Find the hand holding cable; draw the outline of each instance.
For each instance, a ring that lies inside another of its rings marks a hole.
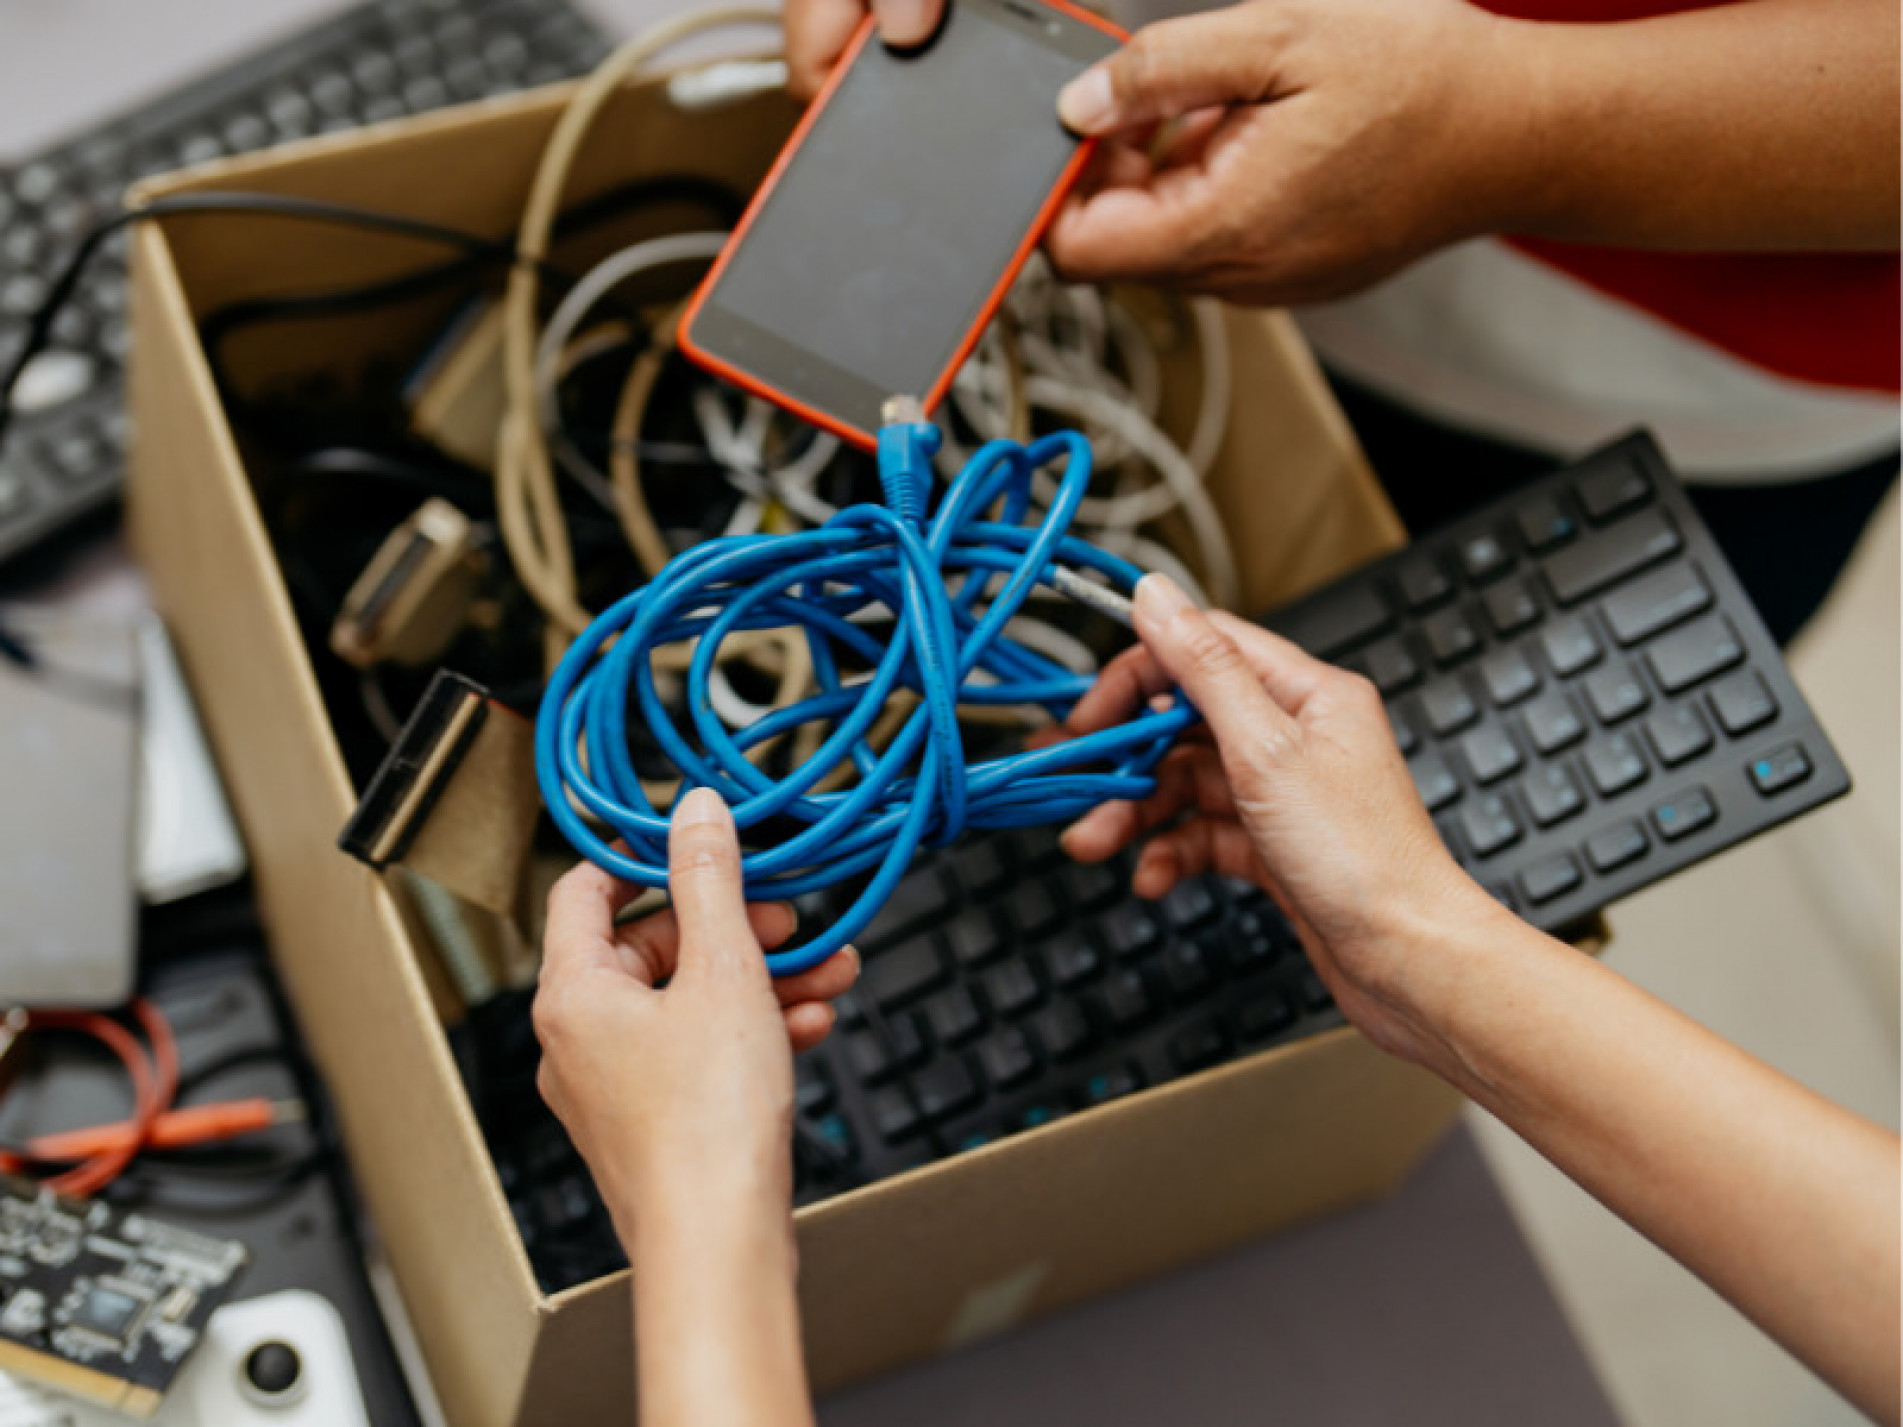
[[[770,819],[790,818],[805,828],[742,860],[750,898],[794,898],[870,873],[869,883],[840,918],[805,945],[766,957],[776,976],[819,965],[872,922],[921,846],[945,846],[966,831],[1067,822],[1108,799],[1141,799],[1154,790],[1153,766],[1196,715],[1183,700],[1073,741],[968,765],[960,733],[959,705],[1038,705],[1060,720],[1092,682],[1016,642],[1005,629],[1038,582],[1111,611],[1142,575],[1134,565],[1067,535],[1093,469],[1088,443],[1074,433],[986,444],[961,470],[933,515],[925,515],[937,428],[903,415],[881,431],[880,468],[888,504],[851,506],[814,531],[717,539],[688,551],[591,623],[554,671],[537,725],[537,771],[545,800],[562,831],[585,857],[622,879],[652,888],[666,886],[668,819],[644,794],[630,754],[630,718],[635,712],[689,786],[709,785],[731,806],[742,835]],[[721,642],[739,632],[798,628],[811,651],[819,691],[736,732],[719,720],[708,691]],[[811,723],[826,730],[818,751],[777,782],[746,759],[748,748]],[[687,640],[695,645],[686,680],[686,729],[664,703],[654,677],[654,651]],[[1038,524],[1025,526],[1034,473],[1062,460],[1058,492]],[[920,701],[882,750],[868,736],[892,699],[905,691]],[[830,774],[849,764],[858,781],[845,791],[817,791]],[[855,619],[884,614],[894,623],[885,644]],[[841,675],[841,654],[866,668],[851,680]]]

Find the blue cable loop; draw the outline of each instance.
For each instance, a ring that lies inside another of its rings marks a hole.
[[[766,956],[776,977],[816,967],[870,924],[922,846],[946,846],[966,831],[1068,822],[1106,800],[1147,797],[1157,761],[1196,716],[1186,701],[1055,746],[967,764],[958,721],[958,705],[1038,705],[1060,720],[1093,682],[1003,634],[1036,583],[1050,583],[1058,565],[1100,574],[1127,594],[1142,574],[1133,564],[1067,535],[1093,469],[1089,444],[1076,432],[986,444],[964,465],[929,521],[925,515],[939,431],[924,421],[898,421],[881,430],[878,461],[887,504],[850,506],[811,531],[724,537],[691,548],[595,619],[560,660],[544,696],[536,727],[536,772],[546,806],[579,853],[619,878],[650,888],[666,887],[668,817],[646,798],[629,749],[632,712],[689,786],[712,786],[729,805],[741,832],[779,816],[807,825],[777,845],[745,853],[742,866],[749,899],[795,898],[872,871],[870,882],[843,915],[803,945]],[[812,656],[818,692],[735,733],[715,714],[708,689],[721,641],[739,631],[802,629]],[[749,763],[746,750],[810,723],[828,730],[814,755],[777,782]],[[655,683],[650,652],[683,640],[698,640],[686,677],[687,729],[668,710]],[[882,753],[867,742],[872,725],[899,688],[921,700]],[[1038,523],[1026,526],[1033,472],[1063,458],[1058,496]],[[873,606],[895,614],[884,644],[850,618]],[[848,759],[858,780],[843,791],[816,793],[813,788]],[[840,650],[871,666],[870,676],[846,685],[838,674]]]

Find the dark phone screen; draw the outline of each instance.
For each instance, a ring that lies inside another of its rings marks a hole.
[[[955,1],[937,37],[921,51],[902,55],[871,39],[825,107],[723,272],[708,302],[886,394],[923,395],[944,371],[1074,152],[1077,141],[1057,121],[1054,99],[1064,83],[1118,43],[1114,37],[1031,0],[1008,0],[1012,10],[992,9],[997,0]],[[798,398],[838,411],[765,362],[740,363]]]

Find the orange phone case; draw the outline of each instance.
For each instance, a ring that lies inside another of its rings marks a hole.
[[[841,59],[779,153],[713,265],[692,298],[677,332],[678,348],[697,365],[868,452],[876,451],[877,433],[859,429],[815,409],[693,343],[692,328],[702,306],[823,109],[874,32],[874,20],[869,16],[860,24]],[[956,347],[946,368],[922,399],[927,416],[941,403],[956,375],[997,312],[1016,277],[1042,237],[1096,146],[1096,139],[1084,137],[1060,175],[969,330]],[[1128,33],[1113,23],[1065,0],[1036,0],[1120,40],[1128,40]]]

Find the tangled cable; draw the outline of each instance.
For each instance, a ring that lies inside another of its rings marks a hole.
[[[1067,534],[1093,469],[1089,443],[1075,433],[985,444],[962,467],[933,515],[926,515],[938,429],[904,418],[881,431],[879,463],[887,504],[849,506],[816,530],[725,537],[692,548],[593,621],[560,660],[546,692],[536,728],[536,773],[552,816],[578,852],[617,876],[648,888],[666,886],[668,820],[646,795],[630,754],[630,719],[638,717],[689,786],[710,785],[730,804],[742,835],[769,822],[805,827],[742,858],[750,898],[794,898],[870,873],[870,879],[844,914],[801,946],[767,955],[774,975],[791,975],[821,963],[871,923],[922,845],[945,846],[967,829],[1003,829],[1070,820],[1107,799],[1142,798],[1154,789],[1153,766],[1195,714],[1183,700],[1086,737],[968,765],[963,750],[958,707],[1033,704],[1060,718],[1092,682],[1006,635],[1006,626],[1040,582],[1100,607],[1113,607],[1141,575],[1133,564]],[[717,714],[708,689],[722,642],[737,633],[795,628],[810,649],[818,691],[735,732]],[[748,748],[807,726],[825,730],[818,749],[777,782],[747,759]],[[682,641],[694,644],[687,677],[689,730],[677,725],[655,683],[655,653]],[[1055,497],[1035,524],[1025,524],[1036,472],[1062,461]],[[919,700],[882,749],[870,735],[896,694]],[[884,643],[864,622],[866,611],[884,612],[892,626]],[[842,791],[818,791],[824,780],[847,768],[858,780]],[[841,655],[862,671],[842,678]]]

